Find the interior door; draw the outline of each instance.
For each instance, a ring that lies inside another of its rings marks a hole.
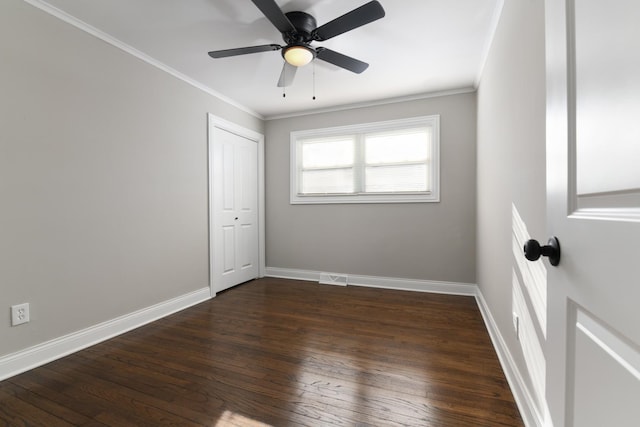
[[[640,2],[632,0],[546,0],[547,85],[547,176],[549,233],[558,237],[562,253],[559,266],[548,268],[547,401],[554,426],[638,426],[640,422],[640,244],[640,24]]]
[[[253,279],[259,276],[258,186],[258,146],[257,142],[217,126],[212,126],[210,133],[211,140],[210,147],[212,218],[212,229],[211,258],[213,290],[218,292],[233,286]]]

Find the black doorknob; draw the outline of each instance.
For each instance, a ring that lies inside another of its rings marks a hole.
[[[524,246],[524,254],[527,259],[531,261],[536,261],[542,256],[548,257],[551,265],[556,266],[559,264],[561,254],[559,240],[555,237],[551,237],[545,246],[541,246],[537,240],[532,239],[527,241]]]

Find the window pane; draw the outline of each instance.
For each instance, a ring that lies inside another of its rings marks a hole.
[[[328,128],[304,130],[291,132],[291,186],[290,203],[297,204],[348,203],[392,203],[439,202],[439,116],[435,115],[396,120],[358,124]]]
[[[300,194],[354,193],[354,173],[352,168],[347,169],[314,170],[301,172],[300,181]]]
[[[381,164],[422,161],[426,161],[430,150],[431,128],[414,128],[366,135],[365,142],[365,160],[366,164]]]
[[[430,191],[427,174],[427,168],[426,164],[419,164],[417,165],[407,165],[387,166],[367,167],[365,170],[365,192],[369,193],[384,192],[423,192]]]
[[[302,168],[321,168],[347,166],[351,166],[354,161],[354,139],[351,137],[340,137],[340,138],[317,140],[310,140],[302,141],[302,151],[301,156],[302,164]]]

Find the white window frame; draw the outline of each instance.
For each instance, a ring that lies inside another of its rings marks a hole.
[[[403,119],[310,130],[296,131],[290,133],[290,204],[325,204],[348,203],[409,203],[440,202],[440,196],[440,146],[439,115],[432,115]],[[305,139],[337,136],[344,135],[360,135],[370,133],[388,131],[405,128],[419,127],[428,125],[432,130],[432,139],[429,169],[429,180],[432,184],[431,191],[422,192],[359,193],[353,194],[317,194],[309,195],[299,194],[299,181],[298,164],[300,160],[299,140]]]

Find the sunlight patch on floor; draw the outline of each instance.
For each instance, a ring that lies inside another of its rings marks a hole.
[[[214,425],[214,427],[272,427],[271,425],[260,422],[252,419],[240,414],[227,410],[226,410],[217,421]]]

